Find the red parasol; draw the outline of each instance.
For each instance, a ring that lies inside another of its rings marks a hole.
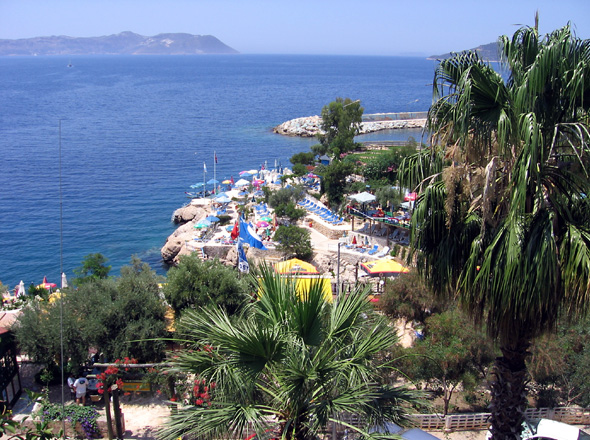
[[[353,236],[352,243],[352,244],[356,245],[357,243],[356,236]]]
[[[57,287],[58,286],[54,283],[49,283],[47,280],[46,276],[44,276],[43,281],[41,284],[37,285],[37,288],[43,288],[49,290]]]
[[[232,230],[230,235],[233,240],[237,239],[237,238],[239,235],[239,230],[238,221],[236,221],[234,226],[233,230]]]

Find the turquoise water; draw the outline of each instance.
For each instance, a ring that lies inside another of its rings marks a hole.
[[[292,118],[319,114],[322,107],[337,97],[360,99],[366,113],[428,110],[434,63],[420,58],[233,55],[229,56],[127,57],[75,57],[68,69],[69,57],[0,57],[0,133],[0,281],[13,288],[19,281],[39,283],[46,274],[50,282],[58,282],[60,270],[59,123],[61,119],[63,237],[63,268],[70,277],[85,255],[98,251],[107,257],[115,275],[134,253],[164,274],[159,251],[174,228],[170,221],[172,212],[187,201],[184,194],[192,183],[203,182],[203,162],[207,163],[207,180],[213,177],[213,153],[218,154],[217,177],[218,181],[265,163],[289,165],[288,158],[297,152],[308,150],[314,139],[289,138],[273,134],[270,128]],[[358,138],[405,140],[409,136],[420,137],[417,131],[394,131],[363,136]]]

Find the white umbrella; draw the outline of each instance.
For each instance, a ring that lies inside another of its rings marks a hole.
[[[373,195],[365,191],[366,192],[364,192],[357,194],[351,195],[348,197],[354,200],[355,200],[360,203],[364,203],[371,202],[376,200],[376,196]]]
[[[19,284],[18,291],[16,294],[16,296],[26,295],[26,292],[24,282],[21,280]]]
[[[65,273],[62,273],[61,280],[61,288],[63,289],[68,287],[68,285],[66,275]]]
[[[244,179],[239,179],[235,184],[236,187],[241,186],[249,185],[250,183],[250,182]]]

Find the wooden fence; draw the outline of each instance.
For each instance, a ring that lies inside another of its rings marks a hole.
[[[449,414],[445,417],[439,414],[414,414],[410,416],[410,419],[416,427],[426,431],[446,431],[444,432],[479,430],[487,430],[490,425],[491,413],[467,413],[465,414]],[[541,409],[530,408],[525,411],[526,418],[531,419],[538,419],[545,418],[573,425],[586,425],[590,424],[590,408],[559,407],[561,408],[539,408]],[[360,427],[360,420],[354,415],[349,415],[342,418],[346,423]],[[337,425],[337,431],[340,435],[347,429],[344,425]]]
[[[424,414],[410,415],[411,419],[418,428],[428,431],[439,431],[437,430],[447,431],[482,430],[487,429],[490,425],[491,413],[470,413],[468,414],[450,414],[445,417],[441,415],[431,414]],[[531,419],[538,419],[542,418],[549,419],[573,425],[586,425],[590,424],[590,408],[560,407],[562,408],[539,408],[541,409],[530,408],[525,411],[526,418]]]

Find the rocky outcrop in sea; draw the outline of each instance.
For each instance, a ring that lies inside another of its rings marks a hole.
[[[313,116],[298,118],[287,121],[273,128],[273,132],[279,134],[289,136],[312,137],[321,132],[321,127],[322,118],[318,115]],[[424,128],[427,119],[401,119],[399,120],[382,120],[362,122],[359,134],[365,134],[378,131],[395,129]]]

